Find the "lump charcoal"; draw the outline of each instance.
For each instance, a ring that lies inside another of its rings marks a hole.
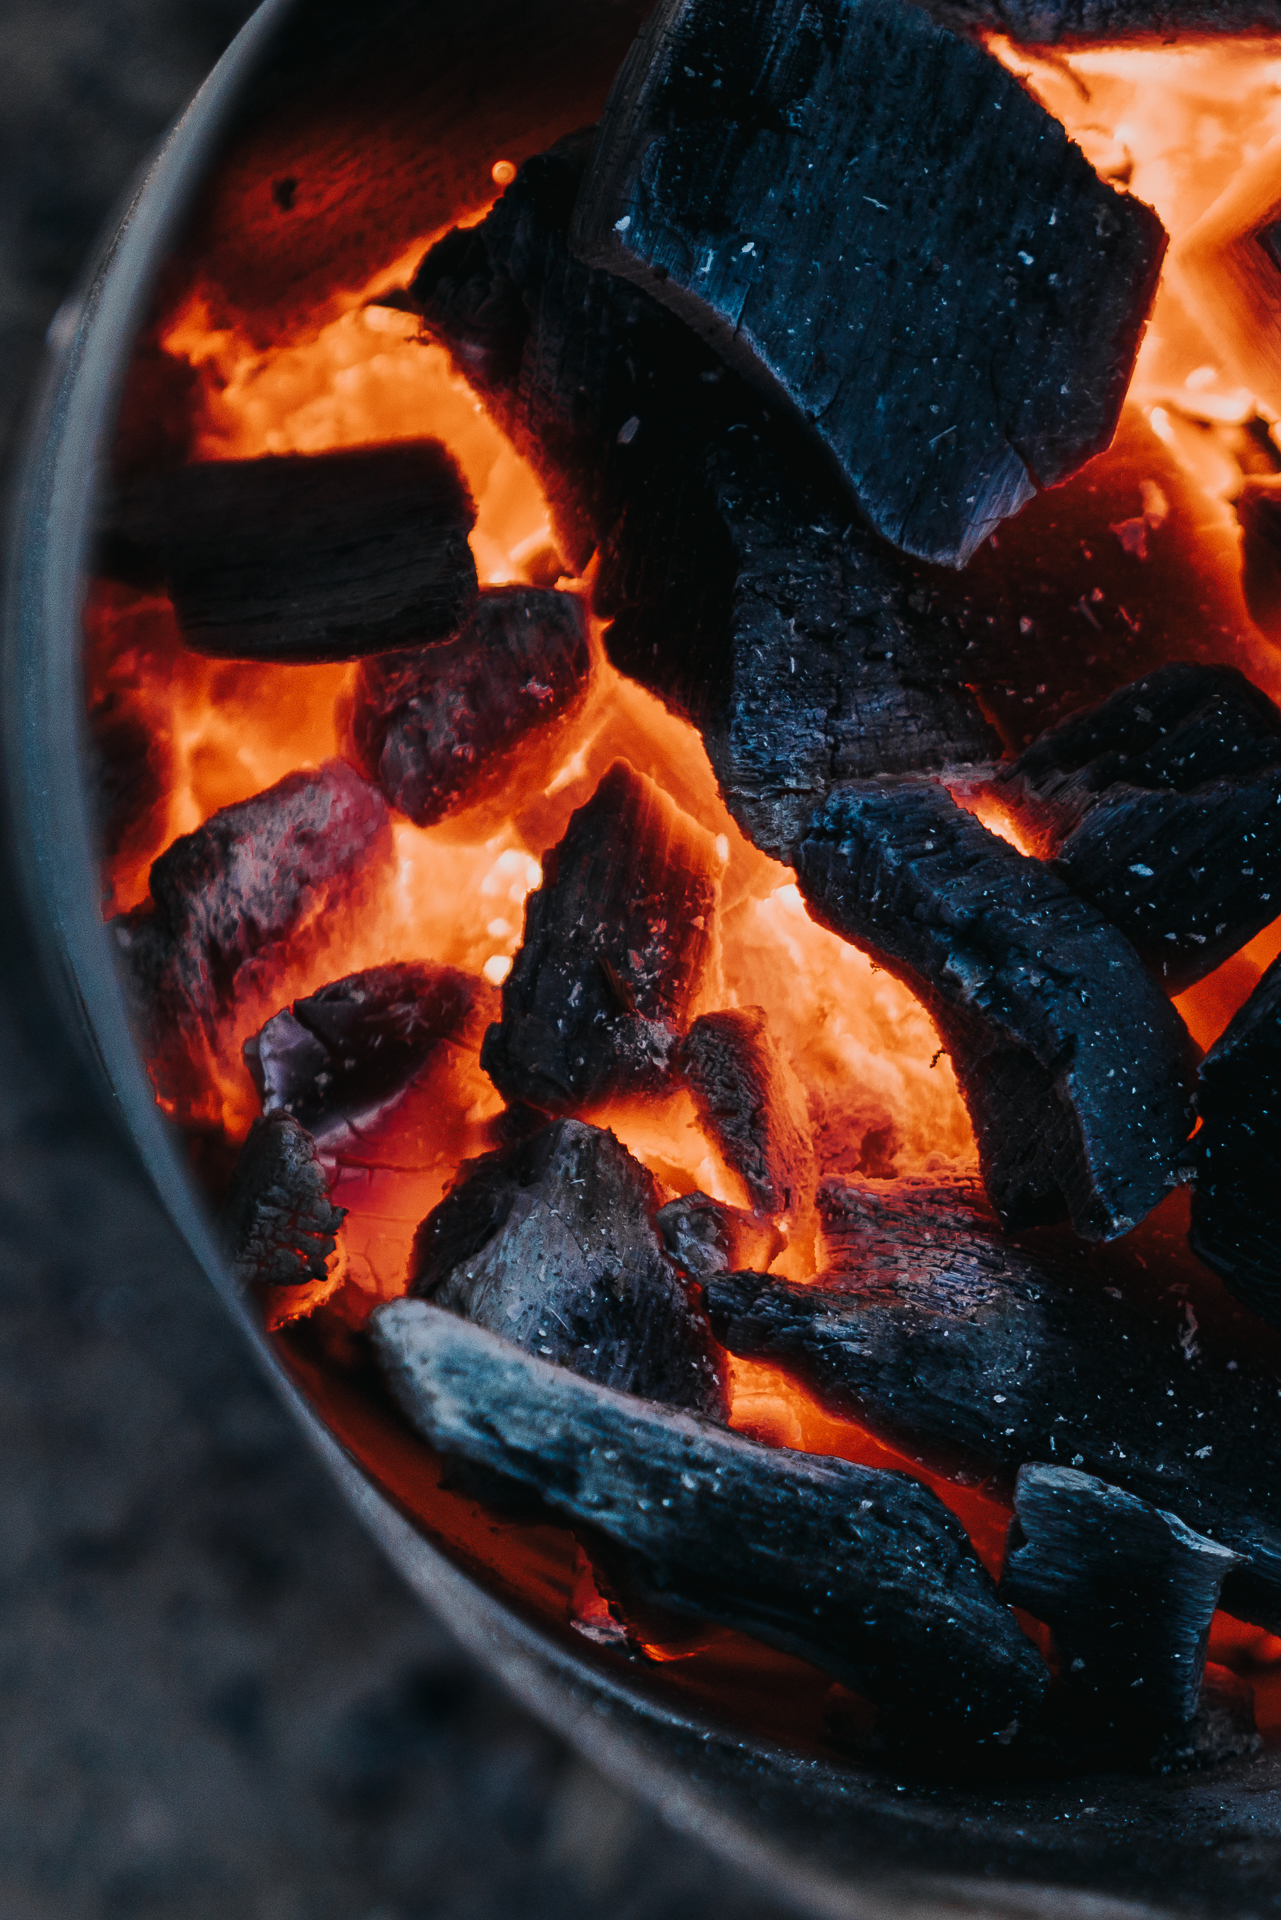
[[[294,772],[252,799],[221,809],[193,833],[178,838],[151,867],[149,901],[108,924],[137,1008],[146,1047],[163,1096],[175,1073],[180,1081],[192,1028],[212,1046],[219,1026],[266,963],[286,961],[285,945],[305,920],[328,923],[359,901],[369,880],[391,857],[390,821],[383,796],[342,760],[330,760],[317,769]]]
[[[455,969],[430,963],[393,963],[334,981],[274,1016],[244,1047],[244,1055],[267,1114],[279,1110],[292,1114],[321,1142],[352,1120],[370,1114],[401,1093],[442,1041],[459,1037],[488,996],[482,982]]]
[[[1068,1216],[1086,1239],[1110,1239],[1131,1230],[1174,1185],[1190,1125],[1191,1043],[1182,1022],[1122,937],[1038,861],[1019,854],[933,785],[867,783],[840,788],[814,821],[797,860],[801,887],[815,919],[871,954],[918,996],[940,1031],[973,1122],[986,1189],[1007,1228],[1028,1226]]]
[[[589,131],[528,162],[482,224],[447,236],[425,257],[410,292],[423,321],[541,477],[561,547],[578,570],[599,550],[594,606],[609,623],[605,644],[612,662],[700,725],[728,806],[758,846],[783,859],[833,781],[990,759],[1000,748],[964,678],[963,641],[947,615],[931,614],[903,558],[857,523],[843,494],[769,418],[759,399],[673,316],[626,282],[582,267],[569,253],[566,228],[592,138]]]
[[[795,1377],[829,1412],[857,1420],[941,1472],[955,1471],[958,1458],[1010,1478],[1024,1463],[1076,1467],[1159,1507],[1250,1561],[1226,1580],[1223,1605],[1236,1616],[1281,1631],[1281,1408],[1275,1380],[1244,1365],[1231,1373],[1204,1360],[1192,1367],[1172,1330],[1152,1314],[1082,1280],[1053,1260],[1008,1243],[975,1180],[943,1184],[923,1179],[821,1183],[818,1200],[826,1265],[809,1284],[751,1273],[708,1275],[704,1286],[714,1335],[733,1355],[768,1361]]]
[[[1023,1609],[1052,1628],[1065,1686],[1120,1708],[1122,1714],[1173,1725],[1190,1723],[1198,1707],[1210,1628],[1225,1577],[1240,1564],[1240,1556],[1190,1529],[1177,1516],[1072,1467],[1021,1467],[1015,1484],[1014,1511],[999,1592],[1009,1604]]]
[[[810,422],[877,531],[910,554],[960,567],[998,524],[1043,488],[1063,481],[1111,441],[1155,291],[1167,237],[1152,209],[1103,182],[1061,127],[989,53],[892,0],[852,0],[817,19],[804,1],[667,0],[648,20],[613,86],[576,208],[570,243],[586,264],[627,277],[666,303],[745,375]]]
[[[1250,995],[1201,1063],[1196,1103],[1202,1121],[1190,1148],[1195,1173],[1189,1242],[1195,1255],[1219,1275],[1236,1299],[1274,1325],[1281,1325],[1281,959],[1270,964]]]
[[[449,638],[461,629],[477,597],[476,570],[467,540],[476,511],[453,457],[438,440],[422,440],[309,454],[270,455],[248,460],[199,462],[128,484],[110,509],[103,566],[112,575],[166,585],[186,644],[199,653],[237,659],[307,663],[339,661]]]
[[[336,1237],[347,1210],[333,1205],[328,1198],[328,1179],[310,1134],[293,1116],[279,1110],[255,1120],[235,1166],[221,1221],[235,1278],[240,1285],[307,1286],[328,1280],[327,1262],[336,1250]]]
[[[603,1385],[721,1418],[725,1411],[724,1370],[701,1313],[666,1254],[653,1220],[662,1199],[653,1177],[610,1133],[576,1120],[560,1120],[519,1144],[466,1163],[445,1198],[421,1225],[415,1240],[410,1292]]]
[[[703,1128],[715,1140],[727,1164],[742,1178],[753,1209],[769,1215],[807,1212],[814,1183],[814,1158],[804,1094],[770,1030],[764,1009],[753,1007],[709,1013],[693,1022],[681,1046],[680,1064]]]
[[[700,1279],[709,1274],[749,1268],[766,1270],[787,1243],[769,1215],[734,1208],[697,1191],[666,1203],[655,1213],[655,1222],[669,1256],[691,1278]]]
[[[440,645],[363,660],[348,712],[348,752],[364,775],[379,785],[391,804],[422,828],[475,801],[504,754],[530,732],[565,713],[585,687],[591,664],[582,602],[573,595],[519,587],[483,591],[461,635]]]
[[[717,892],[713,839],[648,778],[618,760],[609,768],[590,800],[573,814],[562,840],[544,860],[542,885],[526,899],[524,940],[502,989],[502,1020],[486,1034],[480,1062],[505,1097],[554,1112],[663,1080],[710,951]]]
[[[1180,992],[1221,964],[1281,912],[1281,715],[1270,700],[1234,669],[1175,662],[1118,691],[1103,703],[1050,729],[996,776],[993,785],[1064,881],[1122,931],[1172,994]]]
[[[1033,1714],[1047,1685],[1045,1668],[992,1587],[959,1524],[930,1493],[908,1477],[756,1443],[689,1414],[669,1412],[533,1358],[484,1330],[413,1300],[388,1303],[372,1319],[374,1345],[389,1385],[410,1423],[436,1450],[473,1461],[529,1487],[572,1522],[588,1524],[624,1550],[639,1585],[659,1604],[738,1628],[818,1666],[872,1700],[911,1737],[953,1735],[978,1742]]]

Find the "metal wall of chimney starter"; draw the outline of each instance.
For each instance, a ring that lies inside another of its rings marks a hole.
[[[33,439],[11,556],[5,701],[11,790],[25,879],[49,969],[169,1210],[334,1477],[395,1564],[487,1668],[610,1773],[813,1914],[881,1917],[951,1913],[1034,1915],[1281,1913],[1281,1755],[1244,1770],[1179,1778],[1099,1777],[1028,1790],[917,1784],[772,1750],[670,1710],[658,1680],[606,1677],[562,1638],[526,1621],[460,1573],[359,1472],[283,1379],[269,1350],[236,1303],[189,1175],[155,1108],[130,1037],[99,919],[83,782],[66,776],[84,762],[80,718],[78,597],[93,503],[92,478],[110,426],[121,364],[158,268],[177,241],[199,184],[229,131],[320,89],[330,114],[342,114],[345,73],[357,88],[409,38],[434,50],[436,84],[472,89],[485,142],[484,92],[508,48],[526,45],[532,23],[551,50],[579,45],[586,30],[624,41],[639,10],[630,0],[493,0],[462,10],[448,0],[266,1],[182,121],[67,327]],[[1107,18],[1135,20],[1128,0]],[[1091,27],[1105,16],[1088,8],[1077,17]],[[513,123],[508,144],[520,150],[522,127]],[[541,124],[543,103],[530,102],[531,121]],[[586,119],[592,101],[568,103]]]

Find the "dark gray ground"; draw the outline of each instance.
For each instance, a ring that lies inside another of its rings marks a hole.
[[[0,1920],[404,1920],[556,1915],[559,1920],[764,1920],[776,1910],[710,1859],[629,1803],[473,1672],[386,1569],[296,1437],[149,1193],[57,1031],[36,979],[7,869],[0,873]],[[114,197],[247,10],[240,0],[0,0],[0,441],[10,455],[18,416],[36,374],[43,333]]]

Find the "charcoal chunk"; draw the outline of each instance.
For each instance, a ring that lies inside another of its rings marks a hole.
[[[523,942],[502,990],[502,1020],[486,1034],[480,1062],[505,1096],[556,1113],[613,1092],[662,1082],[709,954],[717,893],[712,837],[687,816],[650,780],[619,760],[610,767],[590,800],[573,814],[561,843],[545,858],[543,884],[527,899]]]
[[[264,1114],[282,1110],[295,1116],[319,1142],[352,1121],[373,1114],[401,1093],[443,1040],[458,1037],[487,996],[482,982],[453,968],[426,963],[393,963],[334,981],[274,1016],[243,1048],[246,1062],[262,1097]]]
[[[1008,1243],[976,1182],[895,1181],[823,1182],[818,1192],[826,1263],[816,1280],[803,1284],[760,1274],[710,1274],[704,1285],[714,1335],[731,1353],[782,1367],[834,1414],[855,1418],[938,1471],[955,1471],[958,1461],[1011,1477],[1024,1463],[1077,1467],[1160,1508],[1249,1561],[1225,1582],[1225,1607],[1276,1632],[1281,1625],[1281,1408],[1275,1379],[1244,1364],[1232,1372],[1204,1357],[1192,1366],[1174,1328],[1149,1311],[1106,1292],[1055,1261]]]
[[[383,796],[342,760],[330,760],[317,769],[292,773],[261,794],[216,812],[199,829],[176,840],[151,867],[149,901],[109,923],[160,1096],[187,1101],[191,1045],[216,1046],[220,1026],[241,1000],[266,988],[304,941],[301,926],[330,931],[360,907],[369,885],[382,877],[392,854],[389,817]]]
[[[833,780],[992,758],[998,745],[964,679],[961,639],[945,615],[926,615],[913,575],[895,551],[857,523],[843,491],[768,413],[756,395],[670,313],[629,284],[579,264],[568,251],[568,223],[592,137],[589,131],[528,162],[484,223],[446,236],[423,260],[409,294],[423,321],[541,477],[560,547],[579,570],[599,552],[594,599],[612,662],[699,723],[730,810],[761,847],[784,858]]]
[[[1188,1528],[1179,1518],[1093,1476],[1065,1467],[1027,1466],[1020,1470],[1015,1487],[1015,1510],[1000,1587],[1001,1597],[1052,1627],[1065,1685],[1133,1716],[1178,1726],[1193,1720],[1199,1700],[1210,1627],[1225,1577],[1241,1563],[1239,1555]]]
[[[1196,1100],[1202,1123],[1191,1145],[1195,1176],[1189,1239],[1195,1255],[1220,1276],[1237,1299],[1272,1324],[1281,1326],[1281,959],[1271,964],[1201,1064]]]
[[[699,1280],[709,1274],[749,1268],[766,1270],[783,1248],[785,1239],[769,1215],[734,1208],[697,1191],[660,1206],[654,1218],[669,1256],[690,1276]]]
[[[1157,282],[1167,236],[1152,210],[1103,182],[1062,128],[990,54],[891,0],[848,0],[817,15],[805,0],[668,0],[651,15],[614,84],[576,209],[570,243],[588,265],[630,278],[670,306],[749,378],[810,421],[876,529],[907,552],[960,567],[1000,522],[1043,488],[1064,480],[1111,441]]]
[[[458,638],[432,647],[366,659],[361,665],[348,714],[348,751],[361,771],[380,786],[390,803],[419,826],[427,826],[474,802],[502,776],[505,755],[529,733],[566,713],[587,684],[590,660],[583,604],[573,595],[516,587],[484,591]]]
[[[235,1167],[221,1221],[234,1275],[240,1286],[304,1287],[325,1282],[345,1210],[329,1202],[327,1177],[309,1132],[291,1115],[277,1110],[254,1122]]]
[[[763,1008],[753,1007],[704,1014],[692,1024],[681,1047],[681,1067],[704,1129],[715,1139],[728,1165],[743,1179],[753,1209],[771,1215],[808,1211],[814,1180],[814,1158],[803,1091],[771,1032]]]
[[[1100,705],[1049,730],[995,777],[994,788],[1067,884],[1121,930],[1171,993],[1178,993],[1220,965],[1281,912],[1281,714],[1260,690],[1231,668],[1175,662],[1120,690]]]
[[[388,1303],[373,1316],[373,1338],[387,1381],[410,1423],[435,1449],[480,1463],[532,1488],[568,1519],[590,1525],[626,1552],[639,1584],[668,1608],[727,1623],[815,1664],[871,1699],[912,1737],[990,1739],[1036,1711],[1048,1674],[974,1555],[959,1524],[926,1489],[904,1476],[752,1442],[692,1415],[668,1412],[550,1365],[449,1314],[413,1300]]]
[[[110,507],[102,565],[110,575],[167,587],[186,643],[199,653],[239,659],[302,662],[339,661],[450,638],[460,630],[477,596],[476,570],[467,540],[476,512],[456,463],[441,442],[427,439],[310,454],[271,455],[249,460],[199,462],[129,483]]]
[[[797,861],[801,886],[815,919],[867,951],[918,995],[940,1031],[973,1122],[987,1191],[1007,1227],[1023,1227],[1068,1216],[1086,1239],[1110,1239],[1126,1232],[1151,1210],[1174,1182],[1190,1124],[1191,1044],[1184,1025],[1124,939],[1037,860],[1025,857],[953,803],[944,789],[924,783],[890,786],[867,782],[842,788],[815,819]]]
[[[666,1254],[653,1221],[662,1197],[650,1173],[608,1132],[575,1120],[560,1120],[523,1142],[466,1164],[443,1201],[423,1222],[416,1237],[410,1291],[597,1383],[717,1417],[725,1416],[724,1370],[702,1314]]]

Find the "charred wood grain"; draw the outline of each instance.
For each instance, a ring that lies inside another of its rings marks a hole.
[[[668,0],[649,18],[614,84],[576,209],[570,243],[588,265],[631,279],[670,306],[747,377],[810,423],[878,531],[911,554],[960,567],[998,524],[1042,488],[1062,481],[1111,441],[1157,282],[1167,237],[1152,209],[1103,182],[1062,128],[990,54],[894,0],[849,0],[816,16],[806,0]]]
[[[758,845],[784,858],[833,780],[989,759],[999,747],[964,679],[963,641],[948,614],[931,612],[903,558],[861,525],[843,494],[749,388],[648,295],[571,257],[566,233],[591,139],[589,131],[528,162],[484,223],[448,236],[425,257],[409,292],[429,334],[440,341],[543,482],[561,549],[577,569],[599,551],[594,597],[612,661],[701,725],[728,805]]]
[[[1051,1626],[1064,1684],[1120,1717],[1177,1725],[1193,1721],[1199,1701],[1210,1628],[1225,1577],[1240,1564],[1240,1556],[1186,1526],[1179,1518],[1095,1477],[1067,1467],[1025,1466],[1018,1474],[1014,1496],[1015,1509],[1000,1586],[1001,1597]]]
[[[1281,1326],[1281,959],[1273,962],[1201,1064],[1196,1100],[1202,1123],[1191,1144],[1195,1175],[1189,1241],[1195,1255],[1220,1276],[1237,1299],[1272,1324]]]
[[[814,917],[870,954],[921,998],[949,1053],[972,1120],[988,1195],[1007,1226],[1021,1227],[1068,1217],[1086,1239],[1111,1239],[1137,1225],[1175,1183],[1191,1120],[1192,1053],[1185,1026],[1122,936],[1043,865],[992,834],[932,783],[864,783],[840,788],[817,817],[800,849],[797,872]]]
[[[711,1339],[706,1316],[665,1251],[654,1221],[663,1198],[652,1176],[610,1133],[576,1120],[560,1120],[518,1145],[465,1164],[443,1202],[423,1221],[415,1240],[410,1293],[460,1315],[521,1348],[612,1388],[715,1417],[726,1415],[724,1361]]]
[[[1208,974],[1276,917],[1281,907],[1281,715],[1270,700],[1233,668],[1173,662],[1047,732],[997,775],[993,786],[1067,884],[1121,930],[1173,994]]]
[[[590,664],[584,607],[574,595],[517,587],[483,591],[461,635],[440,645],[366,659],[361,665],[347,717],[348,748],[356,765],[381,787],[390,803],[419,826],[428,826],[483,796],[503,774],[504,756],[530,732],[567,713],[586,685]]]
[[[718,888],[713,839],[648,779],[620,760],[611,766],[590,800],[574,813],[560,843],[544,860],[542,885],[526,899],[524,940],[502,989],[502,1019],[487,1032],[480,1061],[504,1096],[555,1113],[617,1091],[660,1084],[669,1075],[677,1042],[710,952]]]
[[[997,1596],[958,1523],[927,1490],[904,1476],[754,1443],[711,1423],[587,1382],[421,1301],[399,1301],[379,1309],[372,1323],[375,1347],[389,1385],[410,1423],[437,1451],[466,1458],[530,1487],[569,1520],[590,1525],[625,1550],[638,1581],[658,1604],[727,1623],[815,1664],[871,1699],[912,1737],[988,1740],[1035,1711],[1048,1681],[1045,1668]]]
[[[1175,1329],[1150,1312],[1005,1239],[976,1182],[938,1184],[925,1178],[892,1182],[822,1183],[819,1198],[826,1266],[808,1285],[760,1274],[708,1275],[705,1285],[713,1332],[731,1353],[779,1365],[835,1414],[856,1419],[938,1470],[956,1472],[958,1462],[1011,1477],[1026,1463],[1077,1467],[1166,1511],[1249,1561],[1225,1582],[1224,1607],[1277,1632],[1281,1617],[1281,1387],[1266,1372],[1189,1357]]]
[[[681,1045],[680,1066],[705,1131],[715,1140],[726,1162],[743,1181],[753,1210],[772,1215],[808,1213],[814,1184],[814,1157],[803,1090],[772,1033],[764,1009],[752,1007],[707,1013],[693,1022]]]
[[[697,1190],[660,1206],[654,1218],[669,1257],[691,1278],[701,1279],[708,1274],[746,1269],[766,1270],[785,1245],[784,1237],[768,1214],[731,1207]]]
[[[329,1202],[328,1179],[310,1134],[296,1119],[281,1110],[255,1120],[236,1164],[220,1222],[236,1281],[242,1286],[308,1286],[325,1281],[346,1210]]]
[[[467,542],[476,511],[456,464],[442,442],[428,440],[307,454],[270,455],[250,460],[199,462],[128,483],[110,506],[100,565],[113,576],[167,588],[186,644],[203,654],[249,660],[307,662],[338,661],[449,638],[464,624],[477,595],[476,568]]]

